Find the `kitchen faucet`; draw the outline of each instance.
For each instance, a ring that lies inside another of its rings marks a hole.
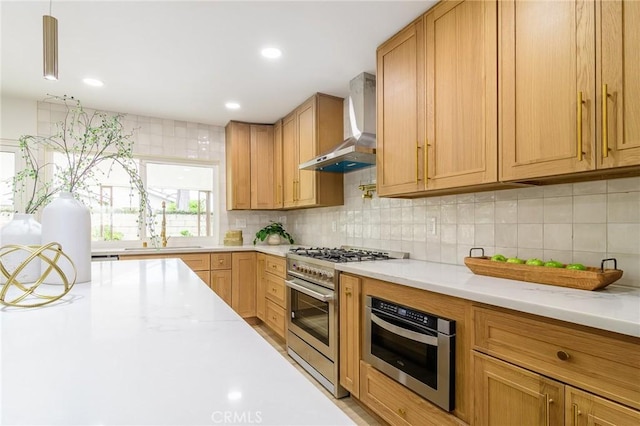
[[[161,231],[160,235],[162,247],[166,247],[168,239],[166,233],[166,204],[164,200],[162,203],[162,214]]]

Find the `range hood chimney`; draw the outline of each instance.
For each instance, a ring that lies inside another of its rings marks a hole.
[[[328,172],[345,173],[376,164],[376,79],[373,74],[363,73],[350,80],[350,93],[348,99],[348,119],[345,125],[345,133],[350,136],[331,150],[317,157],[299,165],[299,170],[314,170]]]

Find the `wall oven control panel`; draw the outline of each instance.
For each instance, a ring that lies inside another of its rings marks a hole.
[[[449,335],[455,334],[455,322],[446,320],[424,312],[419,311],[400,305],[375,298],[371,298],[372,309],[379,311],[418,325]]]

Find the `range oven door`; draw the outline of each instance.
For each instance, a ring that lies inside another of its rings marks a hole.
[[[291,277],[285,281],[289,292],[288,303],[288,330],[296,335],[332,361],[336,361],[337,355],[337,322],[334,299],[335,295],[334,291],[301,279]]]
[[[372,308],[370,296],[367,296],[365,311],[365,344],[363,357],[365,361],[415,392],[449,412],[454,409],[454,397],[455,335],[448,335],[405,321],[401,318]]]

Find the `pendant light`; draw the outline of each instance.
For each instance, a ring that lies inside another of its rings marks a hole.
[[[45,79],[52,80],[58,80],[58,22],[56,18],[51,15],[51,0],[50,1],[50,8],[49,15],[43,15],[43,75]]]

